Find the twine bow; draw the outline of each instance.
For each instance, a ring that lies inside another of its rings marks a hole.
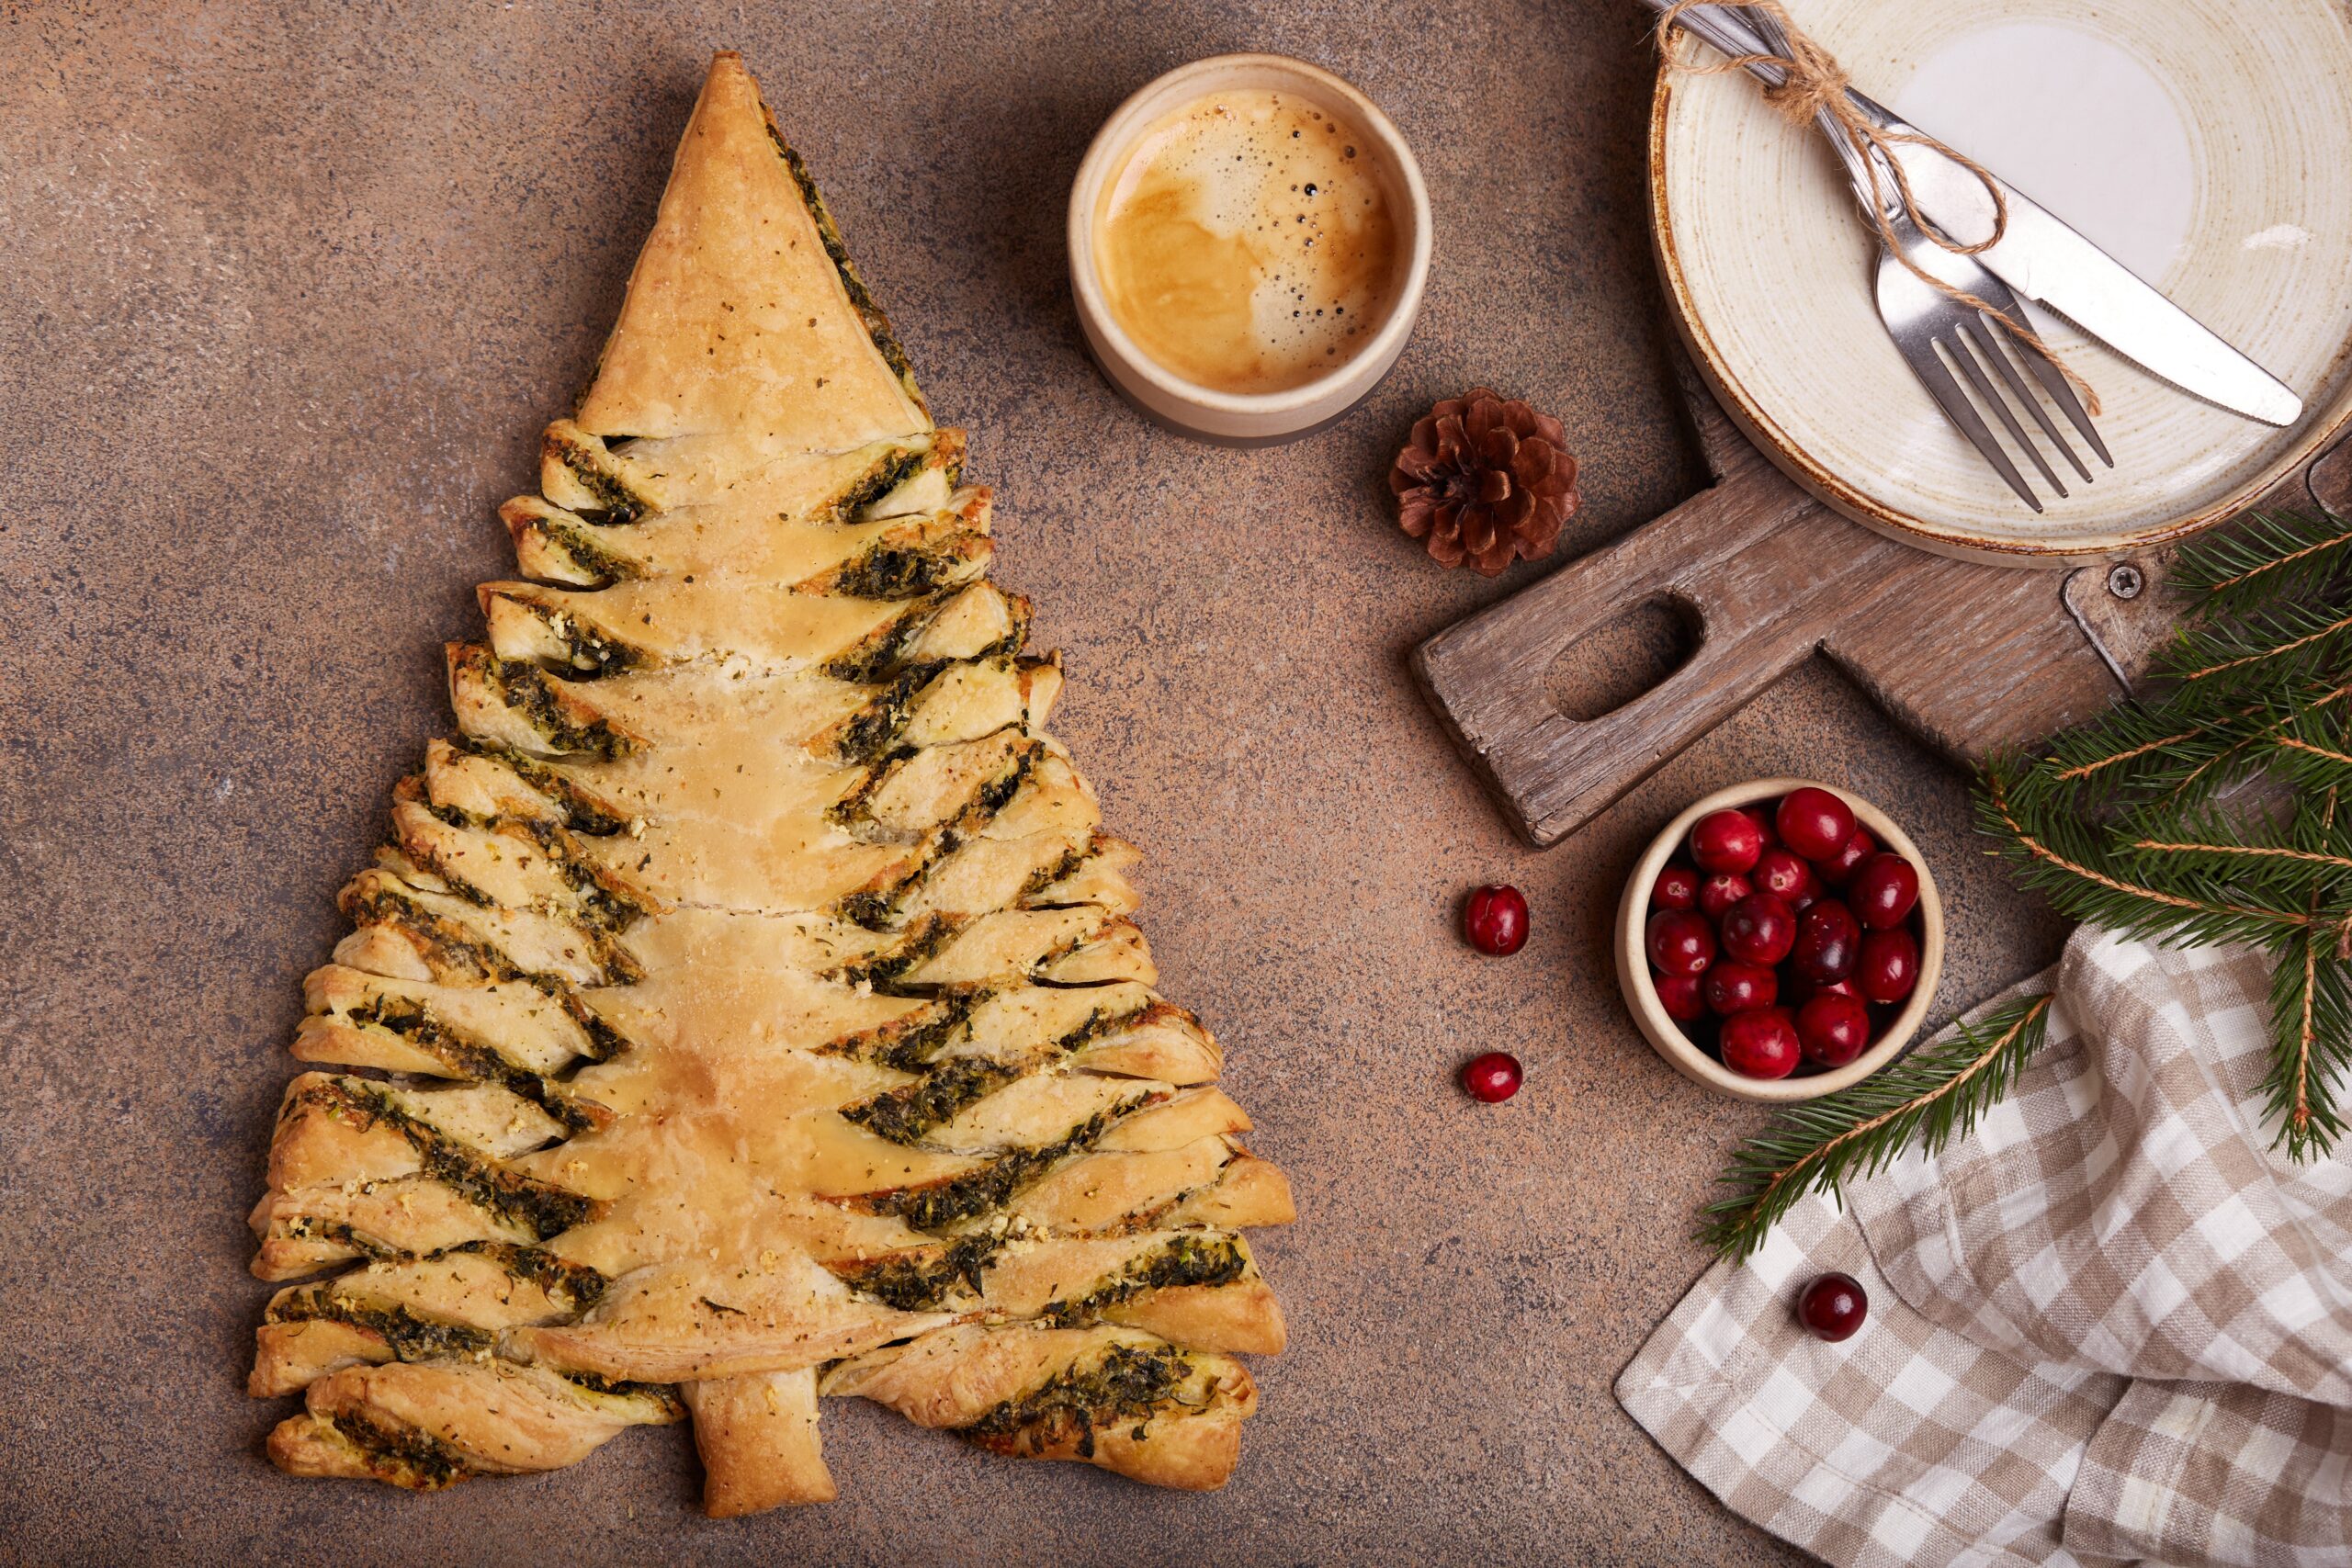
[[[1765,62],[1781,68],[1783,81],[1763,87],[1764,100],[1792,125],[1804,127],[1825,116],[1867,170],[1871,193],[1868,216],[1887,253],[1914,276],[1956,303],[1999,319],[2030,351],[2052,367],[2097,414],[2102,406],[2093,388],[2064,361],[2018,312],[2008,311],[1921,268],[1898,242],[1886,212],[1881,169],[1890,170],[1902,209],[1934,244],[1955,255],[1976,255],[1996,245],[2006,234],[2009,210],[2006,195],[1989,169],[1936,138],[1915,132],[1887,130],[1867,118],[1848,95],[1849,78],[1834,56],[1798,28],[1780,0],[1744,0],[1745,5],[1777,24],[1787,51],[1741,54],[1713,64],[1687,64],[1670,48],[1664,52],[1670,71],[1695,75],[1718,74]],[[1967,244],[1951,237],[1920,210],[1903,164],[1891,150],[1901,142],[1925,146],[1972,174],[1991,198],[1995,216],[1992,232],[1982,241]],[[1730,0],[1675,0],[1661,15],[1658,28],[1662,43],[1684,12],[1698,5],[1726,3]]]

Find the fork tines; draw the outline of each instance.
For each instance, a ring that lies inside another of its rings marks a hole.
[[[1916,366],[1946,412],[2016,492],[2037,512],[2043,510],[2041,501],[1978,411],[1989,412],[2056,495],[2069,495],[2065,483],[2019,421],[2011,404],[2023,410],[2084,484],[2094,475],[2050,414],[2026,378],[2029,374],[2106,467],[2112,468],[2113,459],[2071,386],[2045,357],[2019,342],[2008,322],[1984,310],[1971,310],[1954,320],[1950,334],[1934,339],[1941,367],[1949,368],[1940,388],[1922,366]],[[1950,378],[1953,371],[1973,395],[1973,402]]]

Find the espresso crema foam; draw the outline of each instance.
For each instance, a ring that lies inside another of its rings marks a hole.
[[[1287,390],[1338,369],[1375,333],[1392,300],[1397,268],[1396,224],[1370,140],[1315,103],[1281,89],[1249,89],[1207,95],[1162,118],[1138,139],[1097,205],[1094,239],[1099,277],[1110,311],[1136,344],[1170,372],[1199,386],[1240,395]]]

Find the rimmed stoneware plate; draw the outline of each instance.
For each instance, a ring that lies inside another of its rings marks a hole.
[[[2045,564],[2117,556],[2185,536],[2227,516],[2316,455],[2352,415],[2352,15],[2336,0],[1795,0],[1796,20],[1838,56],[1860,86],[1923,130],[1986,163],[2286,382],[2305,400],[2305,417],[2288,430],[2256,423],[2178,392],[2045,311],[2035,321],[2104,400],[2098,425],[2116,459],[2036,516],[1956,434],[1896,354],[1872,302],[1875,248],[1826,141],[1781,121],[1744,73],[1699,77],[1663,70],[1655,94],[1649,169],[1655,243],[1678,326],[1730,415],[1793,479],[1855,521],[1946,554]],[[1720,58],[1686,36],[1676,47],[1692,63]]]

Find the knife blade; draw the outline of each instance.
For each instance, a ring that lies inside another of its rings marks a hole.
[[[2018,293],[2046,306],[2152,374],[2222,408],[2265,423],[2284,427],[2301,418],[2303,400],[2290,388],[2054,215],[1996,175],[2009,216],[2002,240],[1975,257]],[[1908,175],[1918,211],[1949,236],[1963,243],[1974,243],[1993,232],[1993,200],[1975,175],[1927,146],[1895,141],[1889,150]],[[1769,53],[1736,6],[1694,6],[1678,20],[1726,54]],[[1926,134],[1864,95],[1849,88],[1848,96],[1867,118],[1893,134]],[[1775,68],[1751,63],[1750,72],[1775,83],[1782,74]],[[1662,12],[1671,0],[1645,0]]]

